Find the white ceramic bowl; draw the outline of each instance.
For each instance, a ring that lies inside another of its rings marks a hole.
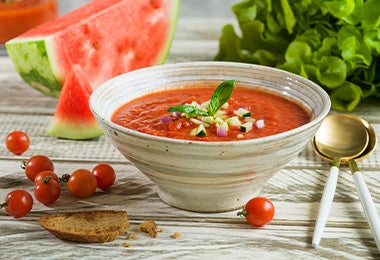
[[[121,75],[104,83],[94,91],[90,99],[90,107],[105,134],[122,154],[157,185],[159,197],[165,202],[173,206],[187,210],[201,212],[217,212],[234,210],[241,207],[251,198],[258,195],[262,187],[272,176],[300,153],[316,132],[322,120],[330,111],[330,98],[323,89],[309,80],[287,72],[269,67],[247,64],[227,62],[189,62],[156,66],[138,70]],[[232,79],[253,87],[259,86],[266,90],[277,93],[297,102],[310,111],[312,118],[310,122],[295,129],[271,136],[257,139],[225,142],[208,142],[188,141],[152,136],[122,127],[110,121],[112,114],[124,103],[148,93],[170,88],[175,88],[188,82],[222,81]]]

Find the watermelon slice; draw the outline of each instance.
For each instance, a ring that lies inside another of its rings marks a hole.
[[[89,96],[95,88],[105,81],[119,74],[140,68],[163,63],[169,52],[175,30],[180,0],[94,0],[85,5],[52,21],[43,24],[7,42],[6,46],[8,53],[14,64],[16,69],[25,82],[45,94],[59,98],[54,117],[48,131],[51,135],[63,138],[74,139],[88,139],[100,136],[102,132],[96,122],[89,108]]]

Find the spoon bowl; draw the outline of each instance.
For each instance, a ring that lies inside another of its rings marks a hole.
[[[368,143],[365,149],[359,154],[356,157],[350,158],[355,160],[356,161],[360,161],[364,159],[369,157],[371,153],[375,150],[377,141],[376,134],[373,128],[367,121],[362,118],[358,117],[354,118],[359,121],[363,124],[366,129],[368,136]],[[327,154],[323,153],[319,150],[318,146],[316,143],[316,137],[315,135],[312,139],[311,143],[314,151],[318,156],[327,161],[333,162],[334,158],[327,155]],[[348,161],[346,158],[342,158],[341,162],[339,163],[344,164],[348,164],[349,159]],[[351,117],[353,117],[352,114]]]

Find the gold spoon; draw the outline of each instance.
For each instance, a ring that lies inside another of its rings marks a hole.
[[[342,114],[334,114],[326,117],[323,121],[312,141],[313,147],[317,154],[330,161],[332,161],[332,166],[329,173],[322,196],[319,209],[313,237],[312,246],[316,248],[319,245],[322,235],[332,203],[336,187],[339,171],[340,164],[345,163],[362,154],[366,149],[369,142],[369,134],[363,122],[357,118],[350,115]]]
[[[357,162],[369,156],[375,148],[376,144],[376,136],[375,132],[372,127],[368,122],[363,119],[361,119],[366,127],[369,135],[369,143],[367,147],[363,153],[359,157],[349,161],[348,163],[353,177],[356,188],[358,191],[360,200],[366,217],[369,223],[370,228],[375,240],[376,246],[380,252],[380,220],[374,203],[370,193],[366,184],[358,167]]]

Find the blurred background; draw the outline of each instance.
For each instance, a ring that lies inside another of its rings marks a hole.
[[[213,18],[224,17],[224,18],[228,17],[233,18],[234,16],[230,8],[233,4],[242,1],[240,0],[182,0],[180,10],[180,17],[208,17]],[[90,1],[88,0],[59,0],[59,6],[60,14],[63,14]],[[137,0],[130,0],[135,1]]]

